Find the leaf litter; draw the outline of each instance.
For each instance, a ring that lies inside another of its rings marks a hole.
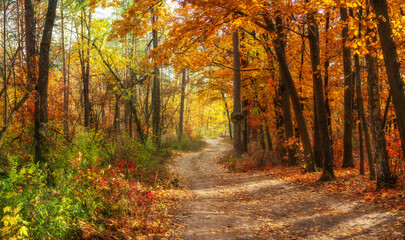
[[[236,172],[224,167],[223,158],[229,158],[230,145],[223,141],[209,138],[207,147],[200,152],[184,154],[176,158],[171,164],[170,168],[177,177],[184,194],[178,201],[173,217],[177,225],[172,239],[366,239],[404,239],[405,233],[405,218],[402,209],[388,208],[383,204],[375,204],[382,200],[393,198],[393,194],[386,190],[374,195],[370,194],[373,199],[360,198],[351,192],[347,194],[341,193],[349,186],[346,181],[320,184],[315,181],[320,173],[307,174],[300,178],[291,173],[297,169],[269,167],[264,171],[250,171]],[[348,172],[344,173],[337,172],[338,178],[350,178],[352,173]],[[374,192],[366,183],[362,191]]]

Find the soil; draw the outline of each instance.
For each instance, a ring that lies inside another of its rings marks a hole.
[[[199,152],[185,154],[177,158],[171,167],[188,197],[180,200],[178,209],[175,215],[175,222],[179,225],[174,238],[179,239],[405,239],[405,216],[402,212],[385,211],[375,205],[362,201],[356,201],[333,195],[326,195],[304,187],[274,179],[262,172],[237,173],[226,170],[218,161],[223,153],[233,147],[218,139],[210,139],[206,148]]]

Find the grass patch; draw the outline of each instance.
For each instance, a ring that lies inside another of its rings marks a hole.
[[[207,143],[201,138],[199,137],[192,137],[188,135],[184,135],[180,140],[176,137],[167,138],[164,142],[163,145],[164,148],[169,148],[174,150],[183,151],[198,151],[205,147]]]

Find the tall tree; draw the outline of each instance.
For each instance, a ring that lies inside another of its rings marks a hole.
[[[48,121],[48,94],[49,72],[49,56],[52,37],[53,28],[55,20],[57,4],[57,0],[49,0],[48,5],[42,37],[40,45],[40,53],[38,67],[38,81],[35,88],[37,95],[35,103],[35,136],[34,134],[35,142],[35,162],[44,162],[43,149],[45,141],[45,135],[46,125]]]
[[[352,134],[353,124],[353,91],[354,87],[352,70],[351,51],[350,46],[348,46],[349,39],[348,16],[347,8],[343,5],[340,9],[341,22],[343,22],[342,35],[343,61],[344,73],[344,137],[343,142],[344,148],[343,163],[342,167],[354,167],[353,158]]]
[[[186,79],[186,68],[183,68],[181,73],[182,73],[181,89],[180,104],[180,108],[179,125],[178,136],[179,140],[181,139],[183,135],[184,109],[185,97]]]
[[[152,87],[152,122],[153,136],[153,140],[154,144],[158,147],[160,146],[161,130],[161,118],[160,114],[161,106],[160,87],[161,87],[159,75],[159,67],[155,64],[154,69]],[[157,17],[155,14],[156,10],[152,8],[152,40],[154,50],[158,47],[158,40],[157,21]]]
[[[280,70],[280,84],[281,102],[282,114],[283,118],[284,132],[285,142],[288,144],[287,149],[288,162],[291,166],[296,165],[297,161],[296,156],[296,150],[294,144],[292,143],[294,135],[294,131],[291,111],[291,107],[290,100],[287,88],[285,81],[284,76]]]
[[[396,117],[401,140],[403,153],[405,154],[405,108],[403,104],[405,101],[404,86],[400,72],[400,65],[396,45],[392,37],[393,33],[392,31],[390,18],[388,12],[387,0],[371,0],[378,22],[378,31],[382,50],[391,93],[395,110]],[[378,64],[373,59],[368,58],[371,73],[371,77],[373,78],[369,84],[369,91],[372,91],[373,95],[370,105],[374,107],[371,111],[373,122],[373,131],[375,135],[375,140],[374,142],[376,154],[375,153],[377,185],[379,187],[391,187],[395,185],[396,179],[391,173],[386,155],[385,144],[385,138],[383,134],[383,128],[381,120],[381,115],[379,115],[379,104],[377,104],[376,99],[378,95],[378,83],[376,82],[378,78],[375,74],[375,70],[373,64]]]
[[[69,124],[68,120],[69,104],[68,78],[67,76],[66,57],[65,36],[65,28],[64,5],[64,1],[62,0],[61,3],[61,31],[62,51],[62,73],[64,90],[63,93],[63,104],[65,113],[64,116],[64,121],[63,125],[64,129],[64,133],[67,138],[69,137]]]
[[[359,133],[360,143],[362,143],[362,137],[364,134],[364,139],[366,144],[366,148],[368,160],[369,164],[373,162],[369,130],[366,117],[365,112],[364,102],[362,94],[361,74],[360,57],[357,51],[354,56],[355,71],[355,75],[357,103],[357,109],[361,127],[359,129]],[[361,39],[362,35],[361,33],[362,29],[361,21],[362,17],[362,8],[360,8],[357,15],[359,20],[358,33],[357,39]],[[373,172],[372,166],[371,164],[370,172]],[[363,151],[362,147],[361,145],[360,150]],[[363,167],[364,165],[364,158],[363,160]],[[360,133],[361,130],[361,135]]]
[[[321,177],[321,181],[326,181],[334,179],[335,177],[333,169],[333,157],[331,151],[329,135],[327,121],[327,117],[324,98],[323,85],[320,67],[320,63],[319,30],[318,24],[315,19],[314,12],[311,11],[308,15],[308,36],[310,48],[310,53],[312,69],[313,81],[313,88],[316,110],[319,132],[321,149],[323,161],[323,173]]]
[[[314,165],[311,143],[308,130],[303,113],[302,106],[290,71],[288,65],[286,57],[285,44],[285,40],[283,22],[280,16],[280,12],[276,18],[276,22],[277,28],[276,27],[272,19],[271,19],[266,15],[263,16],[263,20],[266,21],[264,27],[260,22],[255,23],[262,27],[270,33],[276,35],[273,39],[273,43],[277,60],[280,66],[281,73],[280,73],[285,81],[294,111],[296,120],[300,134],[302,144],[304,149],[305,161],[305,167],[307,172],[311,172],[315,171],[315,163]]]
[[[233,64],[234,72],[234,104],[233,111],[231,117],[234,127],[234,157],[241,157],[242,153],[242,140],[241,142],[242,134],[242,121],[243,119],[241,103],[241,74],[240,70],[241,66],[240,54],[239,45],[239,33],[237,29],[232,33],[233,45],[233,52],[234,66]]]

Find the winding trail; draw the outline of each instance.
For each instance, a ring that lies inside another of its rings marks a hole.
[[[224,151],[229,150],[231,146],[219,140],[210,140],[206,148],[199,152],[186,154],[176,159],[171,167],[180,180],[180,185],[183,186],[189,197],[181,202],[175,217],[180,227],[176,233],[176,239],[405,239],[405,218],[402,213],[394,212],[385,212],[376,207],[361,201],[355,202],[315,192],[307,188],[298,186],[274,179],[260,172],[238,173],[229,172],[216,162]]]

